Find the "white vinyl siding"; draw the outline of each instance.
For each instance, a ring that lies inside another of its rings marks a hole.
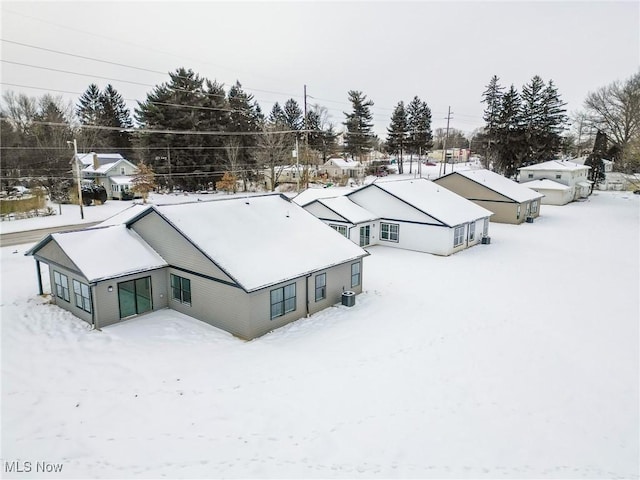
[[[69,287],[68,282],[68,278],[67,276],[56,271],[54,271],[54,282],[56,289],[56,296],[70,303]]]
[[[380,223],[380,239],[386,241],[399,242],[399,224],[384,223]]]

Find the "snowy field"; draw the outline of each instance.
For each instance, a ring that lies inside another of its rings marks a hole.
[[[639,263],[640,197],[622,192],[597,192],[590,200],[561,207],[545,206],[535,224],[511,225],[490,224],[491,245],[479,245],[446,258],[376,246],[364,261],[363,290],[354,308],[336,306],[248,343],[168,309],[98,331],[38,297],[34,261],[21,255],[30,245],[1,248],[2,382],[2,461],[34,462],[31,474],[3,474],[7,478],[43,477],[35,472],[35,461],[62,464],[63,471],[45,478],[551,478],[639,478]]]

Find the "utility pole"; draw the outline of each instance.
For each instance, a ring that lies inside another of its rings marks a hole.
[[[168,181],[169,188],[169,192],[172,193],[173,191],[172,172],[172,168],[170,154],[170,149],[168,145],[167,147],[167,156],[169,175],[169,183]]]
[[[308,147],[308,133],[307,110],[307,88],[306,83],[303,87],[303,91],[304,97],[303,102],[304,118],[303,116],[304,136],[305,140],[304,144],[305,160],[305,188],[309,188],[309,170]]]
[[[443,175],[446,175],[446,146],[448,138],[450,121],[451,117],[451,110],[449,105],[448,110],[448,114],[446,118],[447,120],[447,125],[446,129],[445,138],[443,142],[443,160],[441,164],[441,170]],[[443,162],[444,164],[444,169],[443,166]],[[453,170],[453,165],[452,168]]]
[[[71,145],[72,144],[74,148],[74,160],[76,164],[77,180],[78,197],[79,205],[80,209],[81,219],[84,219],[83,206],[82,196],[81,181],[81,175],[80,162],[78,156],[77,146],[77,142],[74,137],[73,141],[67,141],[67,144]]]

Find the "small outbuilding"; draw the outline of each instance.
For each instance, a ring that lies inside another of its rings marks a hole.
[[[548,179],[541,179],[523,183],[521,184],[545,196],[541,200],[541,204],[552,205],[565,205],[573,201],[573,193],[571,187]]]

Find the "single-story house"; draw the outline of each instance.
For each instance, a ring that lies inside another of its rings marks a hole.
[[[529,181],[521,184],[545,196],[541,200],[541,204],[552,205],[565,205],[573,201],[573,190],[568,186],[549,179],[539,179],[537,180]]]
[[[364,176],[364,166],[359,161],[351,159],[338,157],[331,157],[319,168],[319,173],[326,173],[331,178],[343,178],[341,177],[356,178]]]
[[[98,328],[162,308],[171,308],[227,331],[243,339],[252,339],[279,327],[338,303],[345,291],[362,292],[363,259],[368,253],[280,194],[161,206],[150,206],[123,224],[48,235],[26,253],[36,259],[40,294],[42,290],[41,263],[47,264],[52,288],[52,296],[57,305],[69,311]]]
[[[591,167],[579,164],[566,160],[552,160],[519,168],[520,182],[522,183],[529,182],[540,179],[549,179],[562,184],[566,185],[571,188],[572,196],[572,200],[576,200],[588,197],[591,191],[591,181],[588,180],[589,171]]]
[[[342,197],[315,200],[305,205],[306,209],[362,247],[373,245],[383,245],[446,256],[481,242],[483,237],[488,237],[489,218],[493,213],[426,179],[375,182],[351,192]]]
[[[434,180],[435,183],[470,200],[478,205],[488,209],[494,213],[490,220],[499,223],[519,224],[525,222],[532,222],[540,213],[540,201],[543,195],[535,191],[494,172],[484,169],[475,170],[459,170],[448,174]]]
[[[276,184],[282,184],[286,183],[295,184],[304,180],[305,169],[306,167],[309,178],[315,178],[317,175],[317,170],[315,166],[311,166],[305,167],[305,165],[299,164],[292,165],[276,166],[274,170],[276,180]],[[265,189],[272,189],[271,169],[266,167],[263,171]]]
[[[119,154],[108,154],[91,152],[89,153],[80,153],[71,162],[79,162],[81,173],[83,180],[92,180],[95,184],[102,185],[105,189],[109,199],[118,199],[129,198],[133,195],[131,180],[138,168]],[[77,175],[76,165],[74,163],[74,176]]]

